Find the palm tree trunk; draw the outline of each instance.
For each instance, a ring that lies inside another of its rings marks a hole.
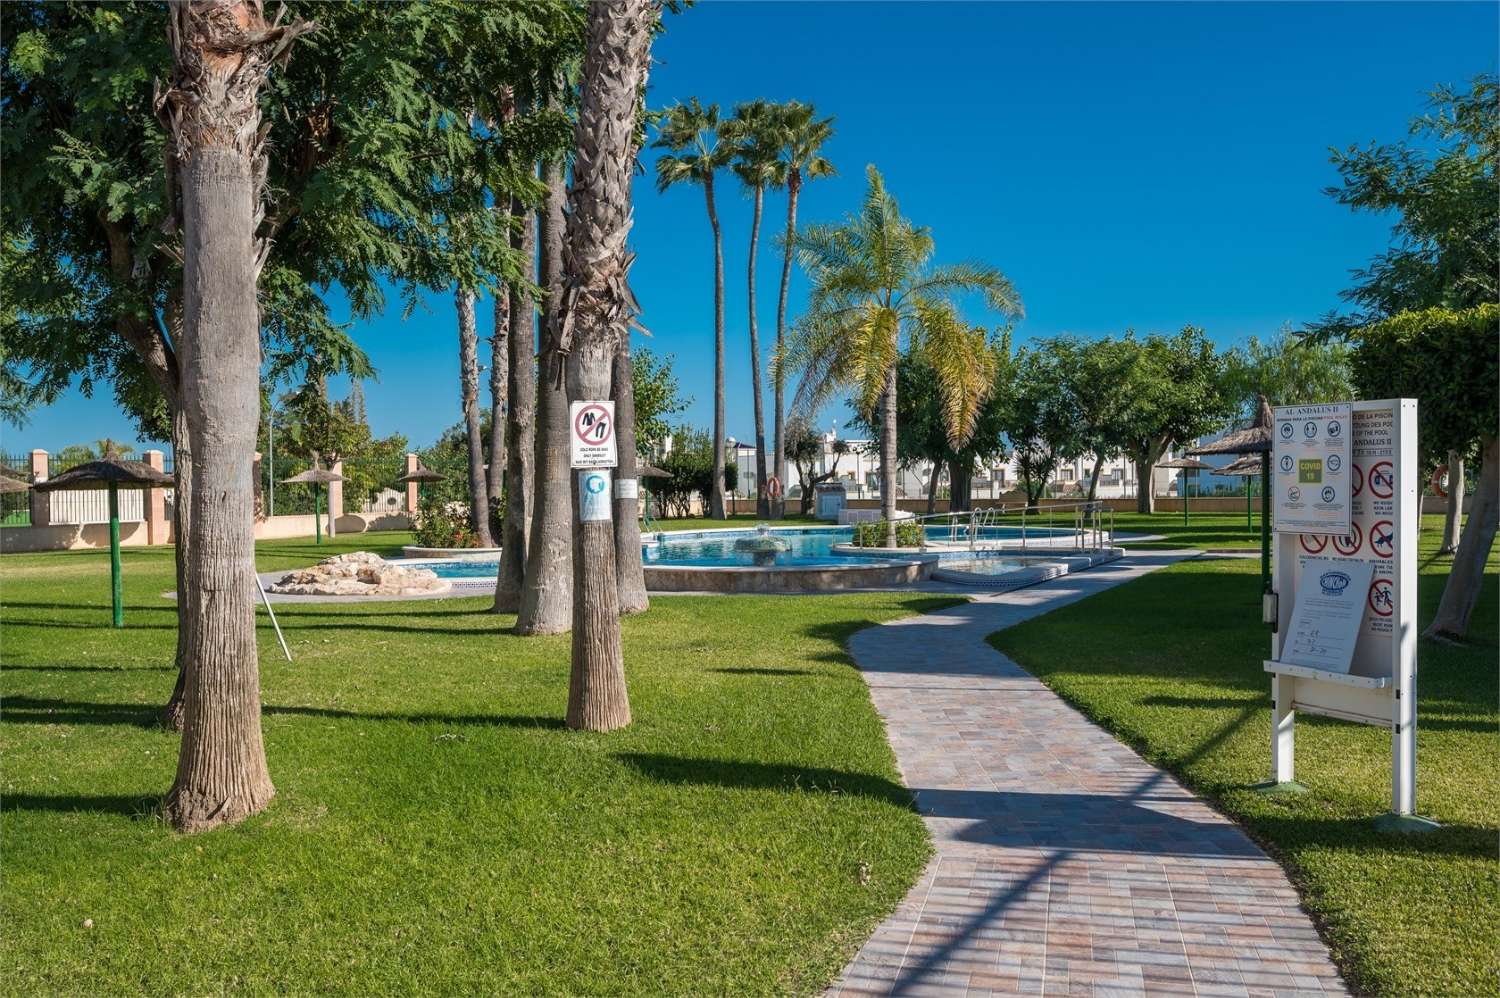
[[[711,173],[704,182],[707,209],[713,234],[715,262],[714,292],[715,296],[715,364],[713,449],[714,471],[710,480],[709,517],[722,520],[726,518],[723,479],[723,470],[726,460],[725,401],[724,370],[724,278],[722,236],[714,199],[713,178]]]
[[[567,226],[567,261],[573,341],[568,357],[568,387],[572,400],[608,398],[613,363],[630,314],[627,241],[631,224],[631,176],[638,91],[649,53],[655,6],[648,0],[609,0],[589,5],[585,52],[575,133],[576,155]],[[570,728],[606,732],[629,724],[631,719],[621,646],[613,528],[608,521],[579,522],[574,535],[574,613],[567,721]],[[574,508],[581,514],[574,477]]]
[[[529,527],[535,443],[533,419],[536,401],[534,366],[536,347],[534,304],[531,296],[521,284],[510,287],[508,394],[509,400],[506,422],[507,454],[502,552],[492,612],[514,613],[519,610],[529,550]],[[536,212],[516,199],[510,210],[521,219],[520,231],[513,236],[513,246],[523,258],[523,277],[530,283],[536,279]]]
[[[756,511],[758,517],[768,517],[770,512],[766,488],[766,456],[761,382],[755,280],[759,233],[763,210],[764,187],[756,186],[753,197],[753,214],[748,266],[748,309],[754,427],[754,437],[756,445]]]
[[[563,246],[567,192],[561,159],[550,159],[542,165],[547,192],[539,224],[541,286],[545,289],[542,316],[543,346],[540,357],[535,450],[535,497],[521,601],[515,629],[521,635],[562,633],[570,628],[572,615],[572,505],[567,392],[559,321],[563,294]],[[560,110],[560,102],[552,96],[548,106]]]
[[[644,580],[639,515],[635,414],[630,346],[628,332],[621,337],[613,364],[613,394],[616,404],[616,430],[619,462],[616,471],[614,528],[619,609],[622,615],[642,612],[650,607]]]
[[[778,301],[775,354],[776,363],[773,369],[774,397],[773,431],[774,453],[772,473],[784,477],[785,461],[785,407],[784,398],[785,374],[783,369],[785,348],[785,323],[795,240],[797,207],[801,183],[800,171],[793,167],[788,174],[788,209]]]
[[[163,811],[178,831],[198,831],[238,821],[263,809],[274,794],[263,746],[252,580],[254,569],[254,490],[250,475],[259,416],[259,311],[256,282],[269,245],[256,239],[265,166],[258,100],[259,87],[269,67],[310,24],[270,27],[255,0],[218,0],[170,7],[167,32],[174,60],[172,85],[158,104],[168,124],[181,191],[184,273],[184,335],[177,345],[181,387],[180,401],[194,452],[185,591],[194,592],[187,617],[189,658],[184,693],[184,726],[176,777]]]
[[[881,408],[882,428],[880,444],[881,503],[882,517],[886,522],[886,547],[896,547],[895,519],[897,507],[896,496],[897,464],[897,374],[896,367],[893,363],[886,376],[886,385],[881,397]]]
[[[192,478],[193,461],[187,417],[179,404],[172,412],[172,436],[174,484],[173,511],[174,554],[177,600],[179,609],[175,659],[177,676],[173,691],[163,711],[162,725],[170,730],[182,732],[185,723],[184,702],[187,675],[192,655],[190,640],[193,630],[187,622],[194,612],[192,592],[187,583],[187,574],[191,516]]]
[[[455,291],[459,336],[461,401],[467,436],[470,514],[479,547],[494,547],[488,525],[487,486],[484,463],[481,420],[478,403],[478,382],[477,333],[475,317],[475,294],[458,287]]]
[[[1482,457],[1473,503],[1434,619],[1424,632],[1423,636],[1449,640],[1461,640],[1466,635],[1472,615],[1482,590],[1486,565],[1500,524],[1500,442],[1493,436],[1483,441]]]
[[[510,296],[508,288],[500,288],[494,297],[494,328],[490,338],[491,362],[489,377],[492,417],[489,438],[489,460],[487,466],[487,523],[492,523],[502,504],[504,493],[504,476],[507,455],[506,442],[507,378],[509,363],[508,335],[510,320]]]
[[[1448,478],[1448,504],[1444,523],[1442,544],[1438,554],[1450,554],[1457,551],[1460,541],[1465,482],[1464,458],[1456,451],[1449,451],[1447,456]]]

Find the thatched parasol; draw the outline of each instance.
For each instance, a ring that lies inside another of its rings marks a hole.
[[[26,481],[11,477],[7,474],[0,473],[0,493],[11,493],[26,492],[30,490],[31,486]]]
[[[1181,469],[1184,473],[1181,494],[1183,504],[1184,526],[1189,525],[1189,505],[1187,487],[1187,472],[1198,472],[1204,470],[1213,470],[1213,466],[1191,457],[1184,457],[1157,462],[1155,468]]]
[[[109,496],[109,530],[110,538],[113,626],[123,628],[123,598],[119,533],[118,491],[122,488],[137,489],[171,486],[174,479],[144,462],[108,457],[78,465],[46,481],[31,486],[36,492],[73,491],[108,489]]]
[[[673,477],[671,473],[653,465],[647,464],[638,465],[637,472],[637,477],[653,477],[668,478]]]
[[[283,484],[310,484],[314,495],[315,543],[321,545],[322,541],[321,518],[321,488],[323,484],[343,481],[342,475],[316,467],[313,467],[297,475],[282,480]]]
[[[396,481],[400,483],[425,483],[445,480],[447,476],[426,467],[418,462],[416,468],[399,477]]]
[[[1230,464],[1215,470],[1215,474],[1227,476],[1242,477],[1246,479],[1246,506],[1247,528],[1253,529],[1253,512],[1252,508],[1253,488],[1255,479],[1261,475],[1265,457],[1258,454],[1248,454],[1242,456]]]
[[[1274,451],[1273,432],[1274,416],[1265,395],[1259,395],[1257,416],[1249,427],[1233,431],[1218,439],[1186,451],[1191,455],[1233,454],[1238,455],[1260,454],[1267,455]],[[1262,500],[1261,517],[1262,578],[1263,592],[1270,593],[1270,543],[1269,498],[1271,487],[1269,462],[1263,460],[1260,471]]]

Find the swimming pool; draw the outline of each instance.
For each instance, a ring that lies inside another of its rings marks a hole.
[[[751,552],[736,549],[736,542],[757,536],[756,529],[662,532],[643,535],[643,562],[648,566],[715,568],[750,567],[757,565]],[[834,546],[852,544],[854,527],[773,527],[768,531],[772,536],[787,541],[788,549],[776,554],[774,565],[780,567],[802,567],[864,565],[881,560],[886,553],[881,549],[871,549],[869,554],[834,553]],[[457,579],[495,578],[499,560],[472,561],[436,560],[423,562],[423,567],[431,568],[440,578]],[[995,541],[1021,538],[1019,527],[991,526],[982,529],[980,540]],[[928,540],[935,542],[949,542],[955,537],[946,526],[927,527]],[[1072,531],[1030,528],[1026,534],[1032,541],[1050,535],[1071,537]],[[961,542],[968,540],[961,529],[956,538]]]

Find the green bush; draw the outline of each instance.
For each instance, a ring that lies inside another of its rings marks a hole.
[[[884,547],[889,520],[855,523],[853,542],[855,546],[868,547]],[[913,519],[895,520],[896,543],[900,547],[921,547],[925,541],[925,532],[920,523]]]
[[[454,490],[441,487],[448,483],[433,483],[439,487],[425,489],[418,503],[413,531],[417,545],[425,547],[458,548],[477,546],[477,537],[466,503],[454,498]]]

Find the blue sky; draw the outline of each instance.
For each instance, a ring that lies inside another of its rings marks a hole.
[[[1003,4],[731,3],[708,0],[674,17],[656,46],[650,99],[655,107],[693,96],[727,106],[754,97],[807,100],[837,120],[827,151],[840,176],[808,185],[801,200],[801,220],[832,220],[858,206],[868,162],[879,166],[908,216],[934,230],[937,261],[983,260],[999,266],[1019,289],[1028,311],[1017,338],[1072,332],[1089,336],[1200,325],[1223,346],[1305,321],[1335,307],[1349,273],[1388,243],[1389,219],[1354,215],[1321,193],[1338,179],[1328,161],[1328,146],[1400,139],[1432,86],[1496,70],[1500,15],[1495,4]],[[658,196],[649,176],[637,178],[633,284],[654,337],[637,343],[672,357],[683,392],[695,400],[685,418],[707,427],[712,411],[712,257],[701,190],[684,188]],[[380,374],[365,390],[375,433],[401,432],[421,446],[458,419],[456,328],[451,295],[431,295],[428,308],[403,321],[395,298],[384,316],[354,329]],[[745,440],[752,432],[745,291],[750,203],[727,176],[719,197],[726,247],[728,432]],[[89,401],[74,392],[20,430],[5,427],[7,452],[131,434],[106,392]],[[773,332],[780,258],[768,237],[784,225],[785,195],[768,196],[758,287],[762,341],[768,351]],[[805,281],[793,276],[792,314],[805,298]],[[846,409],[834,405],[820,422],[846,419]]]

